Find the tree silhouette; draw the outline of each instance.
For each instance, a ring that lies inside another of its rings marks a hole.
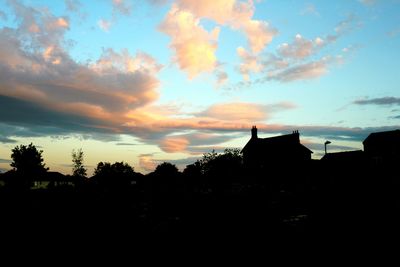
[[[225,149],[223,153],[218,154],[214,150],[209,153],[205,153],[202,158],[198,160],[194,163],[190,165],[188,165],[184,171],[185,176],[190,175],[188,176],[197,178],[195,183],[203,188],[204,184],[215,189],[219,188],[220,189],[225,185],[238,179],[238,178],[242,173],[242,156],[239,149]]]
[[[83,158],[84,154],[81,148],[76,151],[74,149],[72,152],[73,171],[73,176],[80,177],[86,177],[87,173],[87,169],[84,167],[83,162]]]
[[[12,151],[11,157],[13,161],[10,165],[16,170],[18,174],[25,176],[36,175],[40,175],[48,170],[43,162],[44,161],[42,156],[43,150],[38,151],[36,147],[32,143],[27,146],[25,145],[16,146]]]
[[[175,165],[168,162],[163,162],[157,166],[154,172],[157,175],[163,176],[165,177],[172,176],[172,177],[177,175],[179,171],[178,172],[178,168]]]
[[[105,188],[112,189],[122,189],[126,188],[130,186],[132,181],[135,177],[134,168],[127,163],[121,162],[116,162],[112,164],[108,162],[99,162],[97,166],[94,171],[94,178],[98,184]]]
[[[25,187],[29,188],[34,178],[36,178],[44,174],[48,170],[43,162],[44,161],[42,155],[43,151],[39,151],[32,143],[28,145],[24,145],[16,146],[14,149],[13,147],[11,156],[12,160],[11,167],[13,167],[17,178],[17,180],[13,181],[18,187]]]

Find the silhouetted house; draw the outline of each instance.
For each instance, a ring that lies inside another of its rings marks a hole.
[[[289,163],[297,163],[311,160],[312,151],[300,143],[299,132],[295,131],[291,134],[290,134],[267,138],[259,138],[257,134],[257,129],[254,125],[251,130],[251,138],[247,143],[242,150],[244,164],[249,167],[268,167],[274,164]]]
[[[321,159],[323,161],[335,163],[340,164],[350,164],[365,163],[367,159],[367,157],[365,153],[361,150],[357,150],[355,151],[346,151],[342,152],[328,153],[324,155]]]
[[[365,153],[377,164],[386,163],[391,163],[396,162],[400,163],[400,130],[389,131],[372,133],[363,141],[364,149]]]
[[[58,172],[53,172],[49,171],[34,180],[31,189],[47,189],[57,187],[67,187],[65,186],[71,187],[75,186],[76,181],[74,177],[64,175]]]

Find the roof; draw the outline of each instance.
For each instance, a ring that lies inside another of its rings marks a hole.
[[[400,139],[400,130],[398,129],[396,129],[396,130],[380,132],[372,133],[363,141],[363,144],[373,142],[384,142],[386,143],[394,141],[399,141]]]
[[[251,138],[244,147],[243,146],[242,152],[250,148],[251,147],[266,147],[264,146],[280,148],[290,146],[295,146],[300,149],[310,153],[314,153],[312,151],[300,143],[299,137],[299,133],[293,133],[291,134],[290,134],[278,136],[266,138]]]

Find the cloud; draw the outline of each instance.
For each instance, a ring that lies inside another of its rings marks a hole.
[[[110,31],[112,26],[117,22],[120,16],[129,16],[131,15],[132,7],[130,3],[129,4],[127,0],[111,0],[112,8],[111,19],[102,18],[97,21],[97,24],[100,29],[105,32],[109,32]]]
[[[316,60],[316,55],[326,47],[333,44],[337,40],[345,34],[353,30],[357,22],[356,16],[350,14],[343,20],[338,23],[334,29],[334,33],[321,37],[316,37],[313,39],[306,39],[301,34],[297,34],[291,43],[283,43],[278,46],[275,53],[258,54],[240,47],[236,49],[241,62],[238,67],[239,72],[241,73],[245,82],[237,84],[236,87],[242,87],[251,85],[250,74],[261,74],[265,77],[255,79],[255,83],[277,80],[283,82],[290,82],[300,80],[314,79],[328,73],[329,67],[336,63],[340,63],[344,62],[345,56],[351,56],[351,53],[357,50],[360,47],[356,45],[350,45],[342,50],[343,55],[339,54],[335,56],[325,55]]]
[[[210,72],[216,69],[218,62],[215,53],[218,45],[219,27],[215,27],[209,32],[200,25],[201,19],[209,19],[221,26],[227,26],[234,30],[242,31],[246,36],[249,48],[252,53],[257,54],[263,50],[272,40],[278,32],[265,21],[251,19],[253,18],[255,8],[252,1],[220,0],[215,1],[207,0],[202,1],[186,0],[178,0],[172,7],[165,19],[161,24],[159,28],[160,30],[171,37],[171,47],[174,51],[176,56],[175,60],[181,69],[187,72],[189,78],[193,78],[203,72]],[[218,75],[218,84],[226,80],[224,75]]]
[[[217,85],[220,86],[228,82],[229,76],[228,78],[228,74],[224,71],[222,70],[218,70],[216,71],[217,81]]]
[[[187,146],[189,143],[189,142],[186,138],[180,137],[166,137],[166,138],[162,140],[160,144],[160,148],[164,151],[168,153],[183,152],[185,151]]]
[[[193,0],[178,0],[177,2],[180,7],[193,13],[196,17],[210,19],[214,21],[219,25],[228,26],[235,30],[239,30],[245,34],[247,38],[248,44],[253,53],[257,53],[264,49],[272,40],[277,33],[277,30],[269,26],[268,22],[259,20],[254,20],[253,17],[255,9],[253,1],[221,0],[205,0],[201,1]]]
[[[0,136],[0,143],[16,143],[17,141],[6,137]]]
[[[168,136],[160,141],[160,148],[164,151],[168,153],[184,152],[191,154],[197,154],[206,152],[210,151],[216,147],[216,145],[226,142],[235,138],[239,136],[236,134],[218,134],[196,131],[195,133],[183,134]]]
[[[231,103],[226,103],[216,104],[209,107],[205,110],[196,114],[196,116],[205,117],[227,121],[250,122],[254,122],[266,120],[269,117],[270,113],[280,110],[292,109],[296,106],[291,103],[282,103],[271,105],[265,105],[252,103],[238,102],[233,102]]]
[[[278,53],[282,56],[287,58],[302,59],[309,57],[314,54],[320,49],[325,46],[325,44],[324,40],[319,37],[315,38],[315,40],[308,40],[304,38],[299,34],[297,34],[294,39],[293,43],[291,44],[285,43],[281,44],[278,48]]]
[[[244,80],[248,81],[249,79],[250,81],[250,73],[257,73],[261,72],[264,68],[264,67],[259,60],[257,56],[250,53],[243,48],[242,47],[238,47],[237,49],[237,53],[241,60],[241,62],[239,66],[239,71],[242,75]]]
[[[300,12],[301,15],[314,15],[320,17],[320,15],[316,8],[313,4],[309,3],[308,2]]]
[[[112,25],[111,21],[103,20],[105,19],[99,19],[97,23],[100,29],[105,32],[109,32],[110,29]]]
[[[139,156],[139,165],[144,171],[149,172],[154,171],[157,165],[157,162],[153,159],[153,155],[151,154],[142,154],[140,155]]]
[[[187,72],[189,78],[193,78],[202,72],[212,72],[217,65],[217,59],[215,54],[217,47],[217,41],[219,33],[219,28],[215,27],[209,32],[202,27],[198,18],[188,11],[181,10],[178,6],[174,5],[168,13],[165,19],[159,27],[161,31],[170,36],[172,40],[170,45],[175,52],[175,60],[181,69]]]
[[[65,5],[67,10],[71,12],[76,12],[80,10],[78,9],[80,9],[82,5],[79,0],[64,0]]]
[[[4,159],[0,158],[0,163],[10,163],[13,162],[9,159]]]
[[[323,58],[316,61],[312,61],[307,63],[297,65],[281,70],[275,71],[271,71],[268,75],[267,80],[277,80],[283,82],[290,82],[298,80],[305,80],[314,79],[320,77],[328,72],[328,65],[332,62],[330,58]]]
[[[363,99],[357,100],[353,102],[353,104],[360,105],[374,105],[383,106],[400,105],[400,98],[394,97],[381,97],[383,98]]]
[[[116,143],[117,146],[135,146],[139,144],[133,143]]]
[[[97,133],[106,134],[122,132],[129,132],[124,125],[129,119],[127,114],[154,101],[158,96],[157,89],[159,82],[156,76],[161,67],[149,54],[139,51],[133,56],[125,48],[119,52],[109,49],[104,49],[103,53],[97,61],[91,64],[77,63],[68,54],[68,41],[64,36],[69,27],[68,17],[56,17],[47,10],[38,10],[23,5],[16,1],[11,2],[11,6],[18,18],[15,28],[0,28],[0,81],[1,121],[14,127],[7,128],[9,134],[2,136],[2,141],[12,141],[8,136],[31,136],[43,134],[52,135],[72,133]],[[16,125],[23,126],[20,130]]]
[[[359,22],[354,14],[349,14],[345,19],[339,22],[336,26],[334,30],[335,30],[336,35],[330,35],[330,38],[327,39],[335,40],[342,35],[347,33],[353,30],[358,26],[360,26],[360,22]]]
[[[3,82],[0,86],[0,94],[20,99],[28,99],[32,102],[39,103],[58,110],[75,112],[84,111],[97,116],[111,116],[113,112],[127,110],[152,102],[158,95],[156,91],[158,81],[155,76],[161,67],[150,56],[140,51],[134,56],[130,55],[127,50],[123,50],[119,53],[109,49],[104,50],[103,54],[98,61],[91,65],[77,63],[67,53],[64,35],[69,26],[67,18],[61,17],[56,17],[48,12],[42,13],[31,8],[13,2],[15,11],[19,15],[20,19],[17,29],[6,28],[0,29],[0,78]],[[116,61],[110,63],[110,57]],[[35,30],[31,31],[33,25],[35,25]]]
[[[119,14],[127,16],[131,15],[132,7],[127,1],[128,0],[112,0],[113,16],[114,17],[118,16]]]

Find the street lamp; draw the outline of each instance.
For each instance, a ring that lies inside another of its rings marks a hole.
[[[325,156],[327,153],[327,145],[332,143],[329,141],[327,141],[324,143],[325,147]]]

